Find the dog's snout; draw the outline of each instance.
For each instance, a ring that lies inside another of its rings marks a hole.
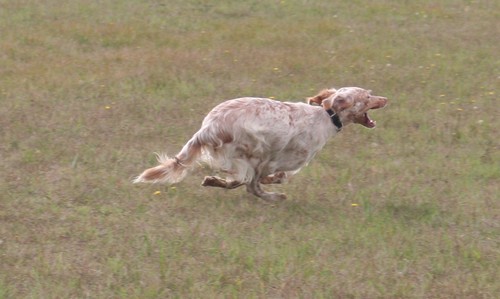
[[[378,98],[377,96],[374,102],[373,100],[372,107],[369,109],[377,109],[385,107],[387,105],[388,99],[386,97],[382,97],[378,96]]]

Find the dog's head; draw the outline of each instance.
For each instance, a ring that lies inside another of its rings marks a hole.
[[[341,122],[345,125],[352,123],[357,123],[369,128],[374,128],[377,123],[368,117],[368,110],[383,108],[387,103],[387,98],[379,96],[372,95],[370,90],[366,90],[358,87],[345,87],[337,90],[333,89],[324,90],[317,95],[308,99],[308,104],[320,104],[326,109],[332,109],[335,113],[339,115]]]

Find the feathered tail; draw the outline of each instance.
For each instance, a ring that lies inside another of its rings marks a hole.
[[[198,159],[201,154],[201,145],[196,135],[195,135],[183,148],[179,154],[173,158],[170,158],[165,155],[158,155],[158,161],[161,165],[147,169],[132,182],[134,183],[146,182],[149,183],[165,183],[172,184],[180,182],[187,175],[190,165]]]

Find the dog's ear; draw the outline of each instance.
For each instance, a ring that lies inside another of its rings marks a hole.
[[[321,106],[323,101],[328,98],[335,94],[336,90],[334,89],[325,89],[316,95],[312,97],[307,98],[307,103],[310,105],[317,105]]]
[[[346,97],[342,96],[339,95],[333,99],[332,108],[336,113],[340,112],[352,106],[352,101],[350,97]]]

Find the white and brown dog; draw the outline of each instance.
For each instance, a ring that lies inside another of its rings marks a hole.
[[[218,169],[228,174],[226,179],[213,176],[205,177],[202,185],[231,189],[244,185],[249,193],[268,201],[285,200],[285,194],[268,192],[261,189],[261,184],[271,184],[282,183],[288,177],[296,173],[312,159],[318,151],[322,149],[328,139],[340,131],[342,127],[352,123],[360,124],[368,128],[375,128],[375,122],[368,117],[368,110],[382,108],[387,104],[387,98],[371,95],[371,91],[356,87],[346,87],[338,89],[327,89],[308,99],[308,104],[276,101],[271,99],[247,97],[225,101],[214,108],[205,118],[199,131],[187,142],[179,153],[172,158],[162,155],[158,157],[160,165],[146,170],[134,180],[134,183],[145,182],[174,184],[181,181],[186,175],[190,167],[198,160],[206,161],[212,168]]]

